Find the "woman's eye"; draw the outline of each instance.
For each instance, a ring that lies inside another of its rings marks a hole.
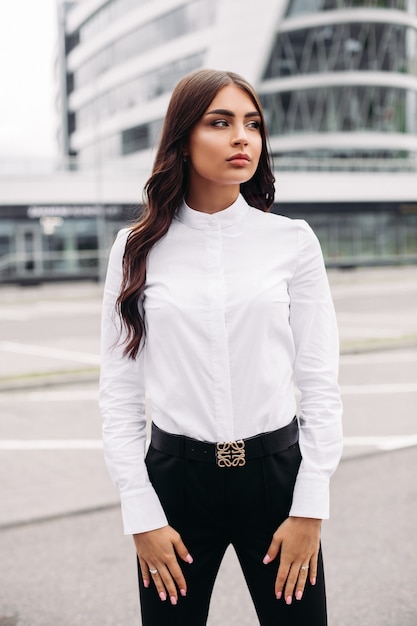
[[[212,125],[216,127],[224,127],[228,125],[228,122],[225,120],[216,120],[212,122]]]
[[[260,127],[260,122],[255,120],[250,122],[249,121],[248,126],[250,128],[259,129]]]

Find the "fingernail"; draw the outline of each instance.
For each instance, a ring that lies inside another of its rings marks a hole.
[[[183,597],[186,596],[186,590],[184,589],[180,589],[180,593]]]
[[[162,601],[166,601],[166,594],[164,592],[161,592],[160,591],[159,596]]]
[[[188,553],[185,559],[187,563],[188,562],[189,564],[193,563],[193,559],[191,555],[189,554]]]
[[[296,599],[299,600],[303,599],[302,598],[303,593],[302,592],[300,589],[299,591],[297,591],[296,595]]]
[[[271,559],[269,555],[268,554],[264,557],[263,562],[265,564],[267,564],[271,562]]]
[[[313,587],[316,583],[316,578],[312,577],[314,578],[311,578],[310,582],[312,586],[313,584]]]
[[[286,603],[287,605],[291,605],[292,601],[292,597],[293,596],[289,595],[286,598]]]
[[[282,592],[280,591],[276,593],[276,596],[277,600],[280,600],[282,596]]]
[[[176,605],[177,603],[177,598],[175,596],[171,596],[170,599],[172,605]]]
[[[150,581],[148,580],[143,580],[143,584],[145,588],[148,588],[150,583]]]

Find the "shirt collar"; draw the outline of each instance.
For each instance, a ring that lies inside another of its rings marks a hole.
[[[225,209],[212,214],[207,213],[195,210],[188,206],[184,200],[178,208],[175,217],[183,223],[192,228],[206,230],[216,230],[229,227],[245,215],[249,210],[249,206],[240,193],[235,202]]]

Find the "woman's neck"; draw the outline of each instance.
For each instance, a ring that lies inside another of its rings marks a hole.
[[[232,205],[236,200],[240,192],[240,186],[231,185],[229,186],[216,187],[208,185],[203,188],[196,189],[190,188],[185,195],[185,201],[189,207],[197,211],[212,214],[223,210]]]

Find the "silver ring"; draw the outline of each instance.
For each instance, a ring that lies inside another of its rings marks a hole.
[[[150,569],[149,567],[149,572],[153,575],[154,575],[159,571],[156,569]]]
[[[305,566],[301,566],[301,570],[302,570],[304,571],[309,569],[309,566],[307,565],[303,565]]]

